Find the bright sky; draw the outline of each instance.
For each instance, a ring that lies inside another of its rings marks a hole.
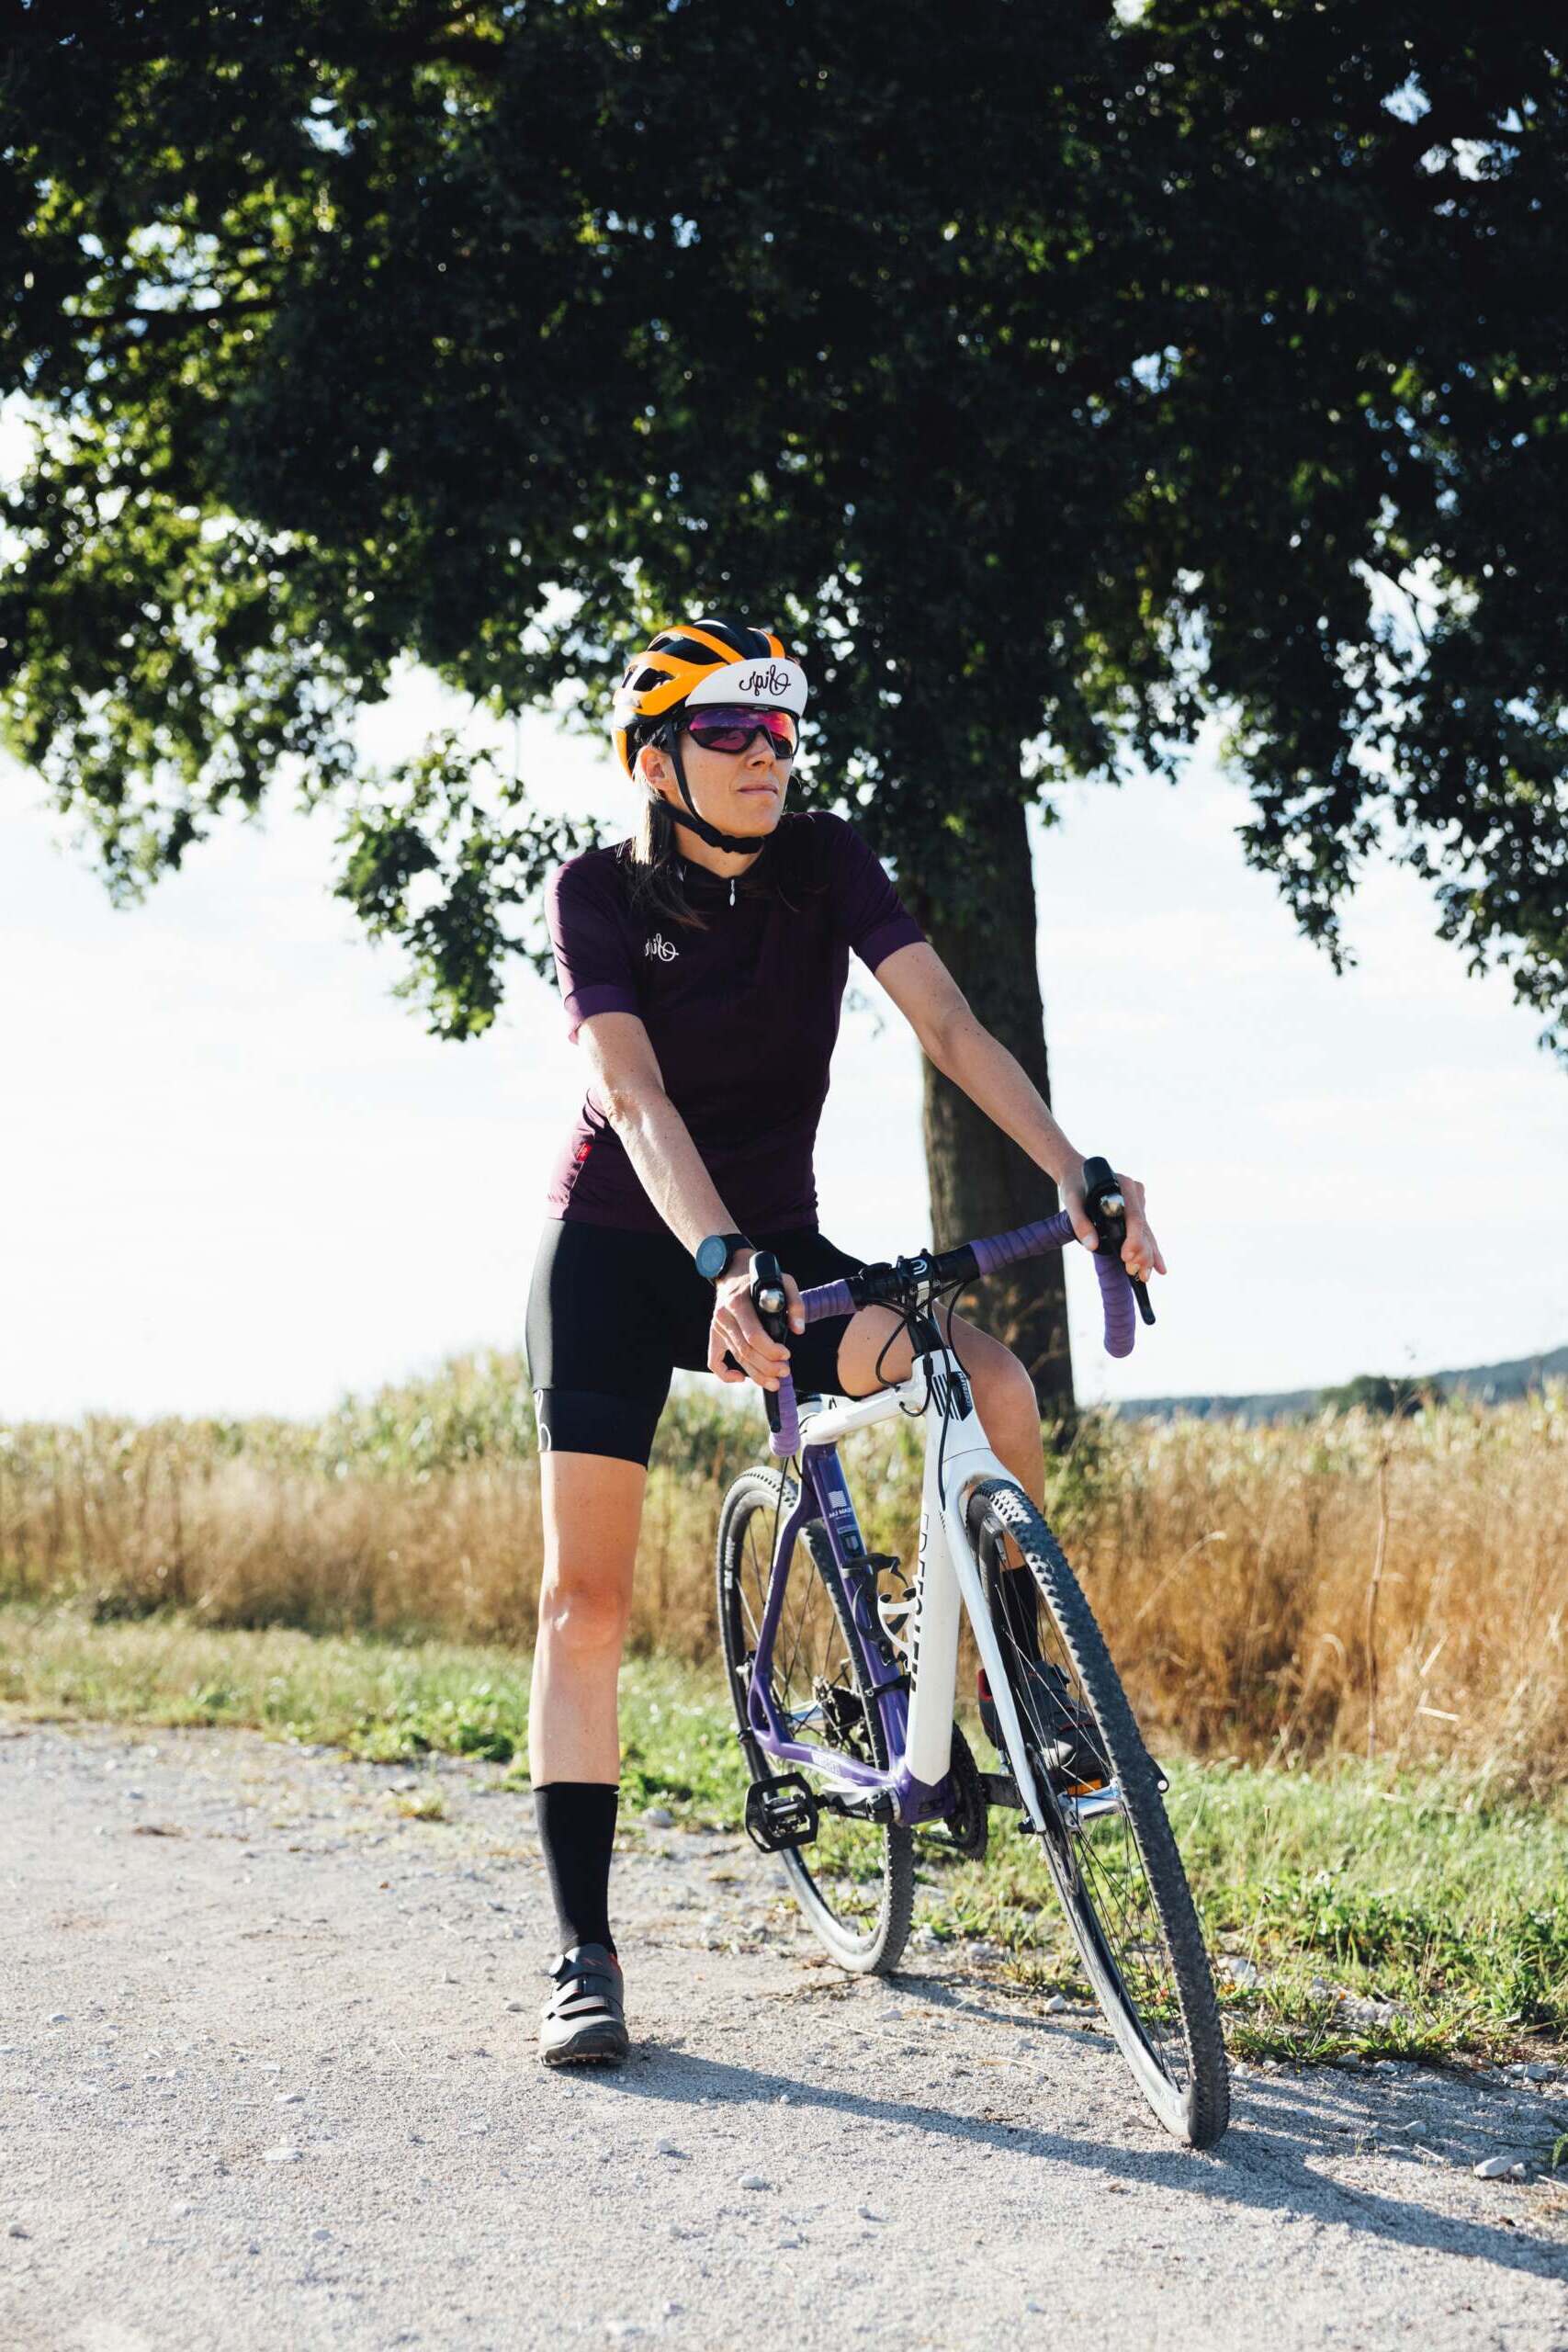
[[[518,1344],[547,1170],[582,1082],[553,989],[520,966],[502,1021],[477,1044],[438,1044],[389,991],[400,968],[394,951],[370,948],[326,888],[332,821],[276,809],[263,825],[228,825],[141,910],[116,913],[27,775],[0,776],[0,1085],[10,1116],[0,1190],[9,1255],[0,1335],[0,1419],[209,1411],[306,1413],[474,1346]],[[1568,1091],[1501,979],[1469,981],[1414,880],[1387,868],[1369,876],[1351,926],[1361,967],[1343,981],[1298,937],[1268,882],[1246,870],[1233,833],[1246,797],[1199,760],[1185,785],[1069,790],[1063,824],[1037,843],[1041,961],[1057,1114],[1076,1143],[1145,1178],[1171,1274],[1155,1286],[1160,1323],[1122,1366],[1102,1355],[1090,1268],[1073,1265],[1074,1347],[1080,1396],[1260,1390],[1518,1356],[1568,1340],[1568,1278],[1558,1251],[1530,1246],[1534,1222],[1562,1189]],[[847,1014],[818,1150],[822,1225],[845,1248],[886,1256],[928,1240],[917,1046],[861,967],[853,969],[887,1018]],[[526,721],[522,757],[544,797],[616,819],[626,805],[607,757]],[[431,684],[415,677],[365,729],[369,751],[386,758],[442,715]]]

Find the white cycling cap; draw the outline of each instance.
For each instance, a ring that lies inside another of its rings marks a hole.
[[[709,705],[735,705],[784,709],[798,718],[805,713],[808,692],[807,677],[800,664],[785,657],[765,657],[721,663],[706,671],[683,698],[687,708]]]

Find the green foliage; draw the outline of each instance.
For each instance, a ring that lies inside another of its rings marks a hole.
[[[1168,1804],[1213,1952],[1251,1961],[1258,1981],[1221,1989],[1230,2042],[1240,2054],[1330,2060],[1356,2053],[1499,2057],[1568,2039],[1568,1821],[1563,1801],[1482,1803],[1462,1772],[1399,1777],[1354,1764],[1312,1773],[1190,1761],[1161,1747],[1173,1783]],[[0,1705],[141,1723],[246,1724],[389,1764],[449,1752],[503,1769],[503,1785],[526,1786],[527,1663],[501,1649],[312,1636],[291,1630],[220,1632],[174,1614],[160,1623],[92,1625],[68,1610],[6,1608],[0,1627]],[[628,1659],[621,1679],[623,1836],[635,1839],[645,1806],[665,1806],[684,1825],[735,1828],[744,1799],[744,1769],[716,1676],[655,1657]],[[1035,1841],[995,1813],[987,1863],[962,1863],[924,1836],[919,1842],[922,1920],[943,1947],[983,1937],[1000,1949],[999,1968],[1023,1989],[1089,1997]]]
[[[536,1430],[525,1364],[515,1351],[490,1351],[449,1360],[432,1374],[386,1386],[365,1396],[345,1396],[338,1406],[312,1422],[267,1418],[170,1419],[145,1424],[91,1415],[79,1425],[21,1423],[0,1427],[0,1475],[17,1485],[68,1487],[74,1475],[99,1488],[149,1483],[148,1456],[156,1453],[162,1476],[177,1477],[183,1469],[243,1459],[258,1467],[343,1477],[366,1475],[417,1483],[468,1464],[531,1460],[536,1452]]]
[[[313,1456],[311,1466],[337,1476],[369,1471],[418,1481],[466,1464],[531,1459],[536,1451],[536,1430],[525,1364],[515,1351],[491,1351],[449,1361],[432,1375],[387,1386],[366,1398],[346,1397],[333,1412],[299,1433]]]
[[[510,1763],[525,1739],[526,1685],[509,1676],[499,1687],[488,1678],[467,1686],[459,1695],[432,1695],[416,1681],[392,1706],[381,1705],[363,1714],[340,1735],[346,1749],[378,1761],[406,1760],[434,1751],[472,1756],[491,1762]]]
[[[1086,1412],[1045,1429],[1045,1510],[1053,1524],[1074,1527],[1090,1516],[1107,1495],[1132,1475],[1137,1453],[1127,1445],[1127,1430],[1109,1408]]]
[[[1568,1905],[1563,1896],[1568,1826],[1561,1806],[1480,1805],[1460,1774],[1398,1781],[1358,1768],[1286,1774],[1242,1767],[1167,1760],[1174,1787],[1168,1802],[1213,1951],[1250,1962],[1258,1980],[1223,1993],[1230,2040],[1239,2052],[1331,2058],[1357,2052],[1432,2057],[1462,2051],[1504,2054],[1526,2030],[1568,2037]],[[1036,1850],[1004,1826],[986,1870],[953,1872],[944,1905],[950,1933],[986,1936],[1010,1950],[1018,1980],[1038,1989],[1084,1993],[1075,1959],[1059,1933]]]
[[[1381,1418],[1408,1418],[1441,1401],[1444,1393],[1440,1384],[1431,1379],[1416,1381],[1394,1378],[1382,1374],[1362,1374],[1341,1385],[1325,1388],[1317,1393],[1318,1408],[1341,1414],[1359,1408]]]
[[[231,808],[254,809],[279,776],[344,809],[340,890],[371,927],[403,940],[433,1027],[466,1036],[492,1017],[509,949],[540,950],[529,912],[565,835],[517,783],[446,739],[377,778],[359,766],[352,724],[411,658],[496,712],[565,696],[592,723],[632,632],[694,601],[773,614],[808,646],[818,691],[820,778],[949,912],[984,894],[998,808],[1138,757],[1172,775],[1206,713],[1224,713],[1256,804],[1244,841],[1313,937],[1343,961],[1338,906],[1380,841],[1434,884],[1443,929],[1476,965],[1513,962],[1517,993],[1554,1023],[1566,985],[1559,571],[1564,298],[1553,236],[1568,119],[1552,28],[1451,5],[1156,0],[1128,23],[1114,10],[786,5],[764,13],[643,0],[428,11],[400,0],[285,0],[264,10],[109,0],[85,40],[72,15],[34,7],[11,29],[0,93],[12,193],[0,233],[0,363],[40,424],[34,457],[7,503],[0,661],[11,744],[94,834],[111,887],[132,897]],[[694,91],[765,90],[768,133],[721,105],[693,129]]]

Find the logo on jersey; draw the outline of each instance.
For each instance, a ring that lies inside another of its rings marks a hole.
[[[666,963],[674,959],[680,952],[673,944],[664,939],[660,933],[656,933],[645,944],[645,956],[651,956]]]
[[[749,670],[739,679],[737,691],[744,696],[759,695],[782,696],[789,692],[790,679],[788,669],[771,663]]]

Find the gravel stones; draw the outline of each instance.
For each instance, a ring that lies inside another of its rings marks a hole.
[[[1147,2118],[1083,1993],[972,1990],[967,1947],[945,1944],[926,1992],[840,1975],[781,1908],[763,1952],[704,1959],[695,1923],[706,1912],[728,1941],[764,1915],[772,1866],[686,1827],[637,1832],[623,1876],[643,2064],[624,2076],[557,2076],[521,2061],[535,2004],[528,1949],[553,1949],[544,1874],[507,1798],[437,1841],[416,1824],[369,1851],[237,1859],[245,1830],[233,1787],[282,1813],[335,1779],[338,1764],[222,1730],[170,1736],[166,1764],[136,1761],[147,1806],[84,1771],[7,1809],[3,1770],[34,1742],[0,1743],[0,1804],[30,1972],[5,2027],[18,2050],[0,2068],[30,2172],[0,2166],[10,2211],[0,2222],[5,2341],[54,2340],[60,2312],[96,2317],[112,2275],[116,2326],[157,2337],[176,2294],[183,2341],[243,2344],[326,2339],[348,2352],[443,2335],[511,2346],[569,2310],[579,2344],[732,2344],[748,2311],[802,2346],[830,2328],[886,2347],[933,2330],[948,2352],[1010,2341],[1032,2302],[1055,2352],[1094,2332],[1105,2343],[1246,2346],[1419,2339],[1423,2352],[1470,2352],[1478,2330],[1523,2347],[1559,2341],[1562,2284],[1537,2188],[1562,2090],[1496,2069],[1490,2097],[1414,2064],[1307,2074],[1237,2068],[1238,2124],[1195,2227],[1195,2165]],[[127,1836],[92,1847],[93,1806],[185,1826],[178,1914],[164,1891],[173,1849]],[[51,1736],[62,1756],[126,1747],[118,1733]],[[788,2164],[775,2182],[745,2152],[765,2144]],[[67,1928],[66,1907],[105,1914],[93,1937]],[[157,1958],[172,1943],[202,1959],[169,1975]],[[1471,2168],[1495,2151],[1507,2160],[1495,2185]],[[1443,2162],[1404,2127],[1427,2118]],[[267,2121],[310,2134],[274,2150]],[[51,1986],[62,2025],[40,2031]],[[117,2017],[120,2049],[96,2049]],[[706,1882],[722,1850],[733,1878]],[[928,2233],[904,2208],[941,2216]]]

